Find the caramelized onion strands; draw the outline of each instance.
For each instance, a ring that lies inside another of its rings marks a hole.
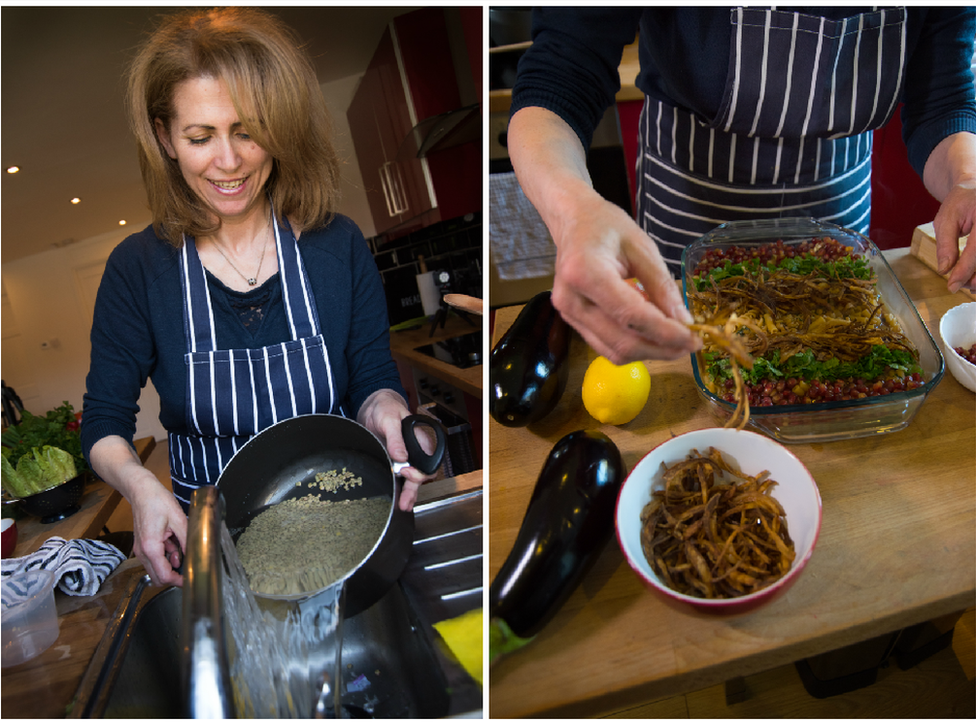
[[[734,427],[740,430],[744,428],[749,421],[750,409],[748,394],[739,369],[740,365],[748,369],[752,368],[754,360],[737,334],[739,327],[747,327],[757,333],[762,333],[753,320],[740,318],[734,312],[722,326],[701,321],[687,325],[689,329],[699,334],[706,344],[710,343],[728,352],[730,360],[731,370],[735,384],[736,407],[732,415],[725,424],[726,428]]]
[[[795,547],[789,535],[784,510],[770,493],[776,483],[765,471],[756,476],[746,475],[727,462],[718,450],[711,448],[704,456],[694,449],[685,460],[668,467],[662,464],[664,488],[653,493],[653,498],[641,512],[641,545],[647,561],[667,586],[681,593],[701,598],[735,598],[769,586],[789,571],[795,558]]]

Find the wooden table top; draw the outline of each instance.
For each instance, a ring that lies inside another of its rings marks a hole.
[[[100,533],[122,499],[121,494],[101,480],[93,479],[87,483],[79,511],[58,522],[43,525],[38,517],[26,516],[17,520],[18,539],[13,556],[24,556],[34,552],[48,539],[53,536],[59,536],[65,539],[96,538]],[[142,462],[146,461],[155,447],[156,443],[152,436],[135,440],[133,444]]]
[[[816,478],[823,500],[823,522],[818,544],[806,569],[789,591],[750,614],[723,617],[672,608],[643,587],[613,540],[563,608],[530,645],[498,662],[490,669],[489,708],[492,717],[554,716],[563,717],[591,716],[692,691],[829,651],[972,606],[976,595],[976,397],[947,373],[906,430],[870,438],[790,447]],[[579,391],[583,372],[594,354],[577,335],[574,341],[570,380],[557,409],[531,428],[511,429],[490,421],[490,488],[489,579],[494,577],[511,548],[541,466],[556,440],[576,429],[602,429],[619,447],[629,470],[646,452],[672,435],[720,424],[697,394],[688,358],[673,362],[647,362],[653,380],[648,404],[637,419],[621,427],[600,426],[583,408]],[[946,310],[968,299],[947,293],[945,282],[904,249],[884,253],[933,335],[938,340],[938,322]],[[519,308],[499,309],[495,322],[495,339],[508,328]]]

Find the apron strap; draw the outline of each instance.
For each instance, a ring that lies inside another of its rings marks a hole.
[[[193,238],[184,235],[182,248],[179,256],[183,291],[184,329],[187,343],[186,348],[188,353],[212,351],[216,347],[215,330],[211,300],[207,285],[206,272],[199,258]]]
[[[287,221],[283,219],[283,234],[279,229],[279,225],[275,217],[274,227],[279,263],[279,270],[282,287],[282,295],[285,300],[287,316],[293,340],[319,335],[320,327],[316,308],[297,242]]]

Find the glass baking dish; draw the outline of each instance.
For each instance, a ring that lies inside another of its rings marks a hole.
[[[732,246],[751,247],[782,240],[786,245],[794,245],[813,238],[831,237],[866,258],[876,275],[878,290],[890,313],[900,323],[903,333],[917,346],[924,384],[917,388],[887,395],[812,404],[754,407],[750,409],[750,426],[783,443],[812,443],[855,438],[898,431],[908,426],[926,399],[943,377],[945,366],[941,352],[904,289],[873,242],[857,232],[824,222],[806,218],[727,222],[695,241],[685,249],[682,259],[682,284],[685,303],[689,305],[688,293],[693,271],[707,250]],[[692,356],[693,373],[699,393],[708,403],[714,415],[723,421],[731,415],[735,407],[709,390],[704,382],[700,352]]]

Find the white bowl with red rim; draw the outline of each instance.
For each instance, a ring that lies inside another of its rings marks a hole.
[[[752,432],[721,428],[709,428],[690,432],[669,439],[652,450],[637,463],[624,482],[618,496],[615,518],[617,541],[630,567],[647,586],[667,601],[681,606],[688,605],[702,612],[735,613],[749,611],[781,594],[794,583],[810,559],[820,532],[822,517],[822,502],[816,482],[802,462],[784,446],[765,436]],[[681,593],[666,586],[645,557],[641,544],[641,512],[651,500],[652,491],[663,489],[662,463],[669,467],[686,459],[695,449],[703,456],[714,446],[733,467],[753,477],[766,470],[777,483],[770,492],[784,509],[788,532],[794,544],[795,558],[789,571],[774,583],[754,593],[728,599],[705,599]]]
[[[976,392],[976,365],[972,364],[957,352],[957,348],[970,349],[976,342],[976,302],[957,305],[945,313],[940,321],[940,334],[945,345],[944,354],[946,363],[951,373],[959,383],[972,392]]]

